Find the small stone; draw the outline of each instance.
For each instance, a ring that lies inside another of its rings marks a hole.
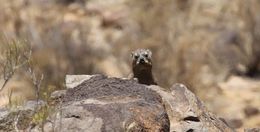
[[[241,128],[243,125],[243,123],[241,119],[226,119],[227,124],[232,128],[237,129],[237,128]]]
[[[248,128],[243,131],[245,132],[260,132],[260,128]]]
[[[257,108],[250,106],[246,106],[248,107],[244,108],[244,112],[247,117],[249,117],[259,114],[259,110]]]

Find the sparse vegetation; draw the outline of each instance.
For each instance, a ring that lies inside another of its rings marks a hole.
[[[43,88],[42,83],[44,79],[44,75],[37,70],[37,66],[32,58],[32,50],[31,46],[28,42],[15,39],[11,40],[6,38],[0,43],[4,46],[1,47],[1,73],[3,80],[3,84],[1,88],[2,96],[7,93],[8,97],[8,103],[9,109],[15,111],[19,105],[23,104],[27,99],[22,97],[24,93],[20,94],[22,95],[17,94],[22,90],[18,88],[26,88],[26,87],[14,86],[17,88],[13,88],[7,83],[16,83],[13,81],[9,82],[13,77],[16,78],[15,75],[19,74],[19,77],[24,77],[18,80],[27,81],[33,85],[27,85],[27,87],[33,87],[32,88],[34,92],[34,97],[38,102],[40,99],[46,102],[50,102],[50,96],[51,92],[55,90],[55,86],[53,86],[46,84],[49,87]],[[31,117],[27,118],[27,117],[22,117],[20,112],[14,112],[15,120],[13,123],[14,130],[18,130],[18,121],[22,118],[26,118],[26,121],[22,121],[25,125],[32,124],[36,125],[37,124],[41,124],[45,123],[49,114],[53,111],[54,107],[47,104],[43,105],[45,106],[40,105],[36,108]],[[42,127],[41,129],[43,132],[44,130]],[[19,121],[19,126],[21,123]],[[27,115],[22,115],[23,116]]]
[[[1,39],[6,42],[1,42],[2,47],[1,48],[1,61],[0,59],[1,67],[0,66],[2,75],[1,73],[4,82],[0,90],[2,90],[15,73],[16,72],[26,65],[28,63],[29,59],[27,55],[29,51],[27,51],[26,46],[23,42],[14,40]]]

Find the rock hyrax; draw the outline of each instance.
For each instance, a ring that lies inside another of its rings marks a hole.
[[[137,78],[138,82],[138,83],[142,84],[151,85],[157,85],[157,84],[154,80],[152,72],[152,52],[148,49],[137,49],[131,53],[132,60],[132,64],[133,78]]]

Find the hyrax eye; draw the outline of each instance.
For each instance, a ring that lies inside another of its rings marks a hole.
[[[144,54],[144,57],[148,58],[148,54]]]
[[[138,55],[135,55],[134,58],[137,59],[138,59]]]

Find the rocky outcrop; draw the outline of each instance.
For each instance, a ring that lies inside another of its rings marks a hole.
[[[101,75],[89,76],[76,76],[71,75],[66,77],[66,83],[70,88],[65,93],[61,90],[62,96],[56,92],[57,98],[61,98],[62,102],[62,106],[61,108],[62,114],[59,114],[62,121],[62,128],[58,124],[55,129],[61,128],[61,130],[79,130],[102,131],[177,131],[175,132],[184,131],[233,131],[221,120],[214,115],[207,111],[202,102],[182,84],[177,84],[172,87],[170,92],[164,90],[158,86],[147,86],[136,83],[134,80],[127,80],[115,78],[109,78]]]
[[[223,131],[227,132],[234,131],[230,128],[221,120],[216,116],[209,112],[198,98],[182,84],[176,84],[171,87],[171,91],[167,91],[160,87],[154,85],[148,86],[139,84],[134,80],[116,78],[99,75],[88,76],[84,75],[70,75],[66,77],[66,84],[69,89],[54,92],[51,97],[52,99],[52,104],[55,104],[57,108],[47,119],[42,126],[38,125],[30,128],[31,131],[89,131],[93,132],[106,131],[151,131],[176,132],[209,131],[214,132]],[[3,123],[3,117],[0,121],[0,127]],[[28,124],[26,130],[30,129]],[[16,130],[11,128],[7,130]]]

